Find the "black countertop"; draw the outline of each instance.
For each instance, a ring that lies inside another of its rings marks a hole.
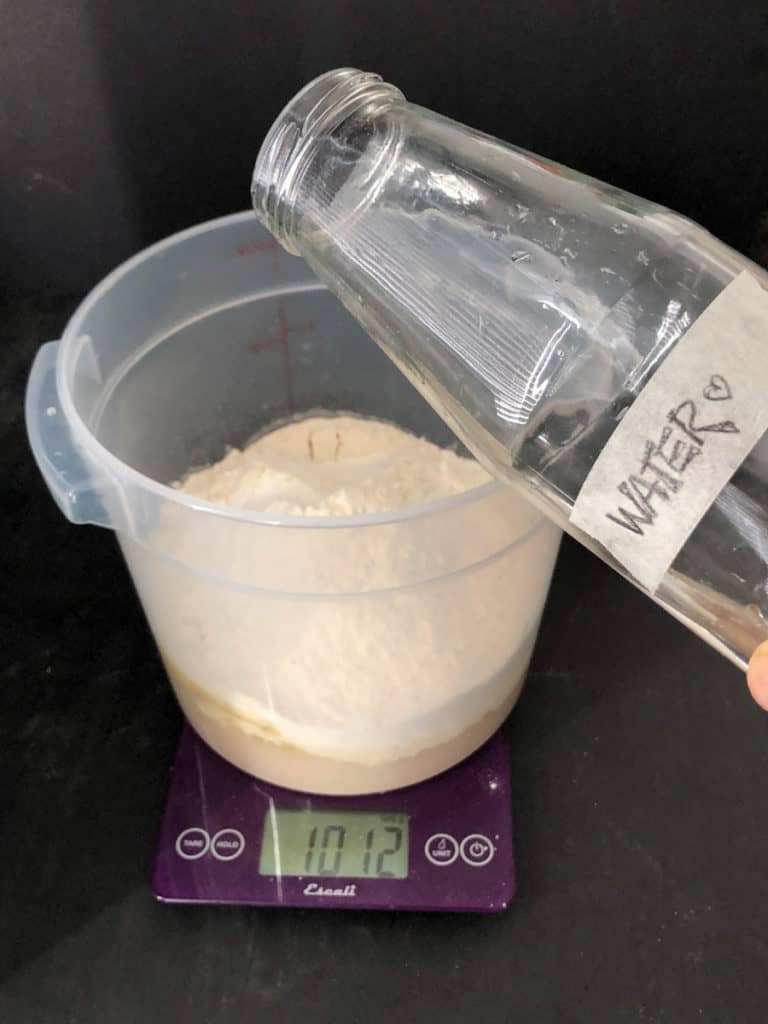
[[[752,704],[740,674],[647,600],[570,542],[564,544],[527,687],[509,723],[520,895],[509,911],[497,916],[197,908],[156,904],[149,892],[148,876],[170,765],[181,722],[114,539],[108,531],[67,525],[48,495],[27,448],[22,416],[23,384],[37,345],[59,334],[73,303],[61,301],[5,309],[0,364],[4,527],[0,723],[0,1022],[86,1024],[235,1021],[454,1022],[725,1024],[764,1024],[768,999],[768,717]]]

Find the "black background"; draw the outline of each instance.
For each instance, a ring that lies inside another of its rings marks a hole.
[[[521,895],[508,913],[494,918],[173,907],[153,904],[146,879],[180,719],[110,533],[67,525],[49,498],[26,448],[21,407],[26,375],[37,344],[57,336],[77,299],[119,260],[170,231],[247,205],[250,170],[262,135],[282,104],[311,76],[341,64],[376,70],[401,87],[410,99],[678,209],[745,251],[756,242],[768,197],[768,13],[765,3],[594,1],[374,4],[358,2],[104,2],[28,0],[0,5],[0,232],[4,297],[0,359],[0,442],[5,536],[0,579],[0,1021],[112,1024],[181,1021],[505,1022],[532,1024],[764,1024],[768,1002],[768,718],[753,706],[737,671],[570,542],[562,552],[528,686],[510,724]]]
[[[306,80],[332,67],[348,65],[377,71],[400,87],[409,99],[688,214],[743,251],[751,244],[768,197],[768,9],[764,0],[639,0],[446,2],[370,3],[359,0],[197,0],[65,0],[27,0],[3,4],[0,62],[0,217],[5,285],[15,293],[81,292],[134,250],[172,231],[248,205],[250,173],[261,138],[279,109]]]

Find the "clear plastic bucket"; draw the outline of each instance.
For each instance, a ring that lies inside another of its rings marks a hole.
[[[437,416],[302,262],[280,250],[249,212],[194,227],[144,251],[114,271],[81,303],[60,340],[41,347],[27,385],[27,425],[33,453],[54,496],[69,520],[114,528],[181,706],[194,728],[221,755],[251,774],[288,787],[324,793],[361,793],[405,786],[443,770],[469,754],[497,728],[517,697],[532,649],[560,537],[559,531],[508,489],[495,483],[434,503],[359,518],[269,517],[208,504],[170,487],[190,469],[221,458],[231,446],[241,446],[272,422],[319,409],[345,411],[389,420],[443,445],[456,443]]]

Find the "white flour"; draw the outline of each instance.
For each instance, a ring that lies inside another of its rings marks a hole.
[[[315,416],[280,427],[253,442],[244,451],[234,450],[216,464],[188,476],[180,486],[183,491],[212,502],[272,514],[314,516],[348,516],[377,513],[453,495],[490,481],[490,476],[476,463],[384,422],[349,416]]]
[[[316,517],[378,513],[461,493],[490,479],[480,466],[387,424],[345,416],[312,418],[282,427],[208,468],[191,474],[178,486],[189,496],[262,514],[304,516],[305,527],[257,526],[237,519],[189,513],[169,503],[154,538],[164,560],[125,547],[151,623],[183,705],[192,722],[223,754],[256,774],[267,774],[242,751],[244,741],[290,748],[315,757],[380,767],[451,741],[498,708],[501,716],[523,679],[560,534],[508,490],[500,489],[437,512],[355,527],[323,525]],[[293,776],[291,784],[316,789],[316,780]]]

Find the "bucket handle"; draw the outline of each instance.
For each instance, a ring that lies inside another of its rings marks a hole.
[[[57,504],[68,519],[75,524],[92,524],[111,527],[112,523],[95,488],[93,477],[74,444],[69,426],[61,406],[56,380],[56,366],[60,341],[53,341],[40,347],[34,359],[27,385],[25,403],[25,415],[28,437],[36,462]]]

